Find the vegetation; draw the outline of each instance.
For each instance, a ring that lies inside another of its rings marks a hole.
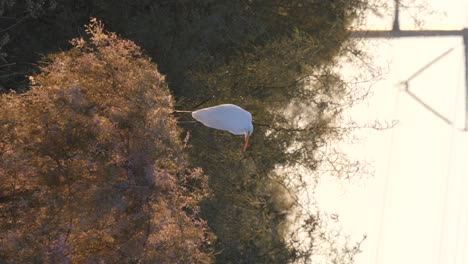
[[[22,95],[11,94],[1,97],[0,112],[0,166],[1,188],[0,213],[1,259],[9,263],[113,263],[209,263],[212,258],[209,248],[210,239],[205,222],[197,217],[198,207],[197,202],[207,193],[206,180],[200,169],[189,169],[185,160],[175,121],[171,116],[172,100],[162,76],[134,43],[119,39],[116,35],[103,33],[101,26],[94,19],[88,28],[91,37],[90,42],[80,39],[73,40],[74,48],[70,51],[52,55],[47,66],[41,68],[41,74],[31,77],[32,89]]]
[[[263,263],[312,262],[316,255],[326,255],[331,263],[351,263],[359,248],[352,244],[338,246],[325,232],[326,219],[317,211],[305,211],[300,208],[298,195],[307,181],[317,181],[317,168],[329,165],[337,177],[350,177],[358,168],[337,153],[323,153],[323,148],[343,137],[349,129],[342,126],[341,113],[366,93],[341,79],[337,69],[338,57],[360,55],[349,40],[348,28],[367,5],[366,0],[287,0],[239,0],[111,1],[107,0],[89,1],[52,0],[33,5],[28,1],[12,1],[2,5],[4,16],[16,18],[0,33],[8,35],[3,47],[5,67],[0,68],[4,77],[0,77],[3,90],[15,89],[20,92],[30,89],[22,75],[34,71],[41,72],[33,79],[35,87],[25,95],[4,95],[2,114],[4,155],[11,155],[18,148],[15,170],[26,171],[14,174],[5,171],[1,177],[13,177],[5,189],[3,213],[19,212],[17,205],[23,196],[32,199],[32,193],[59,194],[40,197],[45,205],[34,205],[35,210],[20,216],[8,215],[8,219],[40,219],[39,208],[51,206],[56,210],[64,206],[62,219],[87,218],[82,215],[97,211],[98,202],[102,202],[109,215],[99,227],[112,229],[117,236],[105,251],[105,243],[96,243],[100,250],[82,252],[83,256],[101,256],[97,253],[113,254],[144,259],[149,253],[129,250],[145,236],[138,232],[161,221],[140,221],[142,215],[163,211],[195,229],[186,234],[192,246],[179,242],[163,245],[202,262],[211,260],[209,244],[212,238],[201,218],[205,221],[216,238],[212,246],[217,263]],[[108,28],[135,42],[158,63],[159,70],[165,75],[177,109],[191,110],[220,103],[238,104],[253,113],[255,129],[248,152],[242,153],[242,140],[186,121],[188,116],[178,115],[179,127],[186,131],[180,136],[171,117],[172,106],[160,77],[147,73],[149,65],[132,42],[118,40],[112,33],[104,40],[95,37],[107,35],[94,30],[91,50],[85,40],[75,41],[72,51],[52,56],[50,64],[44,68],[30,67],[40,55],[68,48],[67,39],[84,34],[81,28],[92,15],[102,19]],[[131,205],[137,208],[121,220],[131,225],[135,236],[130,236],[128,229],[118,230],[112,217]],[[22,191],[12,175],[24,175],[35,178],[42,174],[47,181],[38,182]],[[206,187],[198,170],[187,172],[187,167],[201,167],[208,176],[211,195],[203,198],[199,213],[196,204]],[[156,185],[163,175],[169,175],[174,193],[164,196]],[[60,232],[55,236],[41,230],[37,223],[37,236],[48,236],[50,248],[61,241]],[[293,212],[300,212],[305,220],[299,229],[290,230]],[[154,164],[155,182],[147,180],[147,164]],[[75,197],[86,199],[80,207],[87,209],[77,212]],[[78,240],[78,234],[61,221],[65,231]],[[131,184],[148,187],[146,191],[123,187]],[[17,135],[19,126],[24,133],[21,140],[12,141]],[[96,176],[81,170],[89,166],[95,169]],[[93,234],[95,239],[105,239],[104,232]],[[136,178],[123,177],[133,169]],[[114,49],[112,57],[100,53]],[[43,185],[53,187],[54,192],[43,190]],[[97,189],[79,187],[94,183]],[[110,201],[94,192],[107,193]],[[96,220],[87,229],[98,229]],[[98,133],[99,129],[110,129],[114,132]],[[75,176],[62,179],[67,165],[67,174]],[[146,248],[157,250],[161,248],[144,244]],[[187,147],[184,151],[180,144],[183,138]],[[118,187],[108,190],[111,181]],[[57,126],[44,126],[53,120]],[[154,238],[161,238],[163,233],[155,233]],[[187,165],[181,152],[187,153]],[[172,238],[167,236],[167,241],[182,241]],[[176,201],[169,197],[181,195]],[[40,256],[32,251],[28,256]],[[309,234],[307,239],[298,234]],[[111,39],[117,45],[108,45]],[[124,146],[131,148],[122,153]],[[33,246],[21,245],[28,250]],[[153,208],[147,204],[166,208]],[[173,255],[162,253],[160,257]]]

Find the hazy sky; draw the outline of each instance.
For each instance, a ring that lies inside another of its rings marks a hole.
[[[365,232],[369,236],[363,247],[364,252],[356,260],[356,264],[468,263],[468,182],[467,178],[468,144],[468,134],[463,130],[465,117],[465,77],[463,40],[459,37],[420,38],[368,41],[366,48],[375,58],[375,64],[385,69],[384,79],[373,86],[372,90],[374,94],[370,100],[353,109],[351,116],[366,124],[376,119],[390,121],[396,118],[400,123],[396,128],[382,132],[364,130],[358,133],[363,139],[360,145],[343,146],[351,155],[371,162],[376,171],[374,178],[364,180],[352,185],[338,183],[333,179],[323,178],[318,191],[319,203],[330,212],[338,212],[345,231],[358,240]],[[433,29],[460,29],[467,25],[468,1],[428,1],[425,9],[436,11],[423,14],[424,28]],[[449,125],[433,114],[402,90],[401,83],[429,62],[450,49],[449,53],[424,71],[409,83],[409,89],[428,105],[453,123]],[[393,19],[390,15],[380,18],[372,17],[367,20],[366,28],[390,28]],[[413,29],[414,25],[411,12],[402,11],[400,23],[402,29]]]

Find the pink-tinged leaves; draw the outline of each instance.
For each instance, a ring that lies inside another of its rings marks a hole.
[[[172,116],[172,99],[164,82],[164,77],[134,43],[104,31],[101,23],[93,19],[87,29],[91,40],[77,39],[72,41],[74,48],[69,51],[51,55],[49,64],[42,68],[42,73],[31,77],[31,90],[21,95],[12,94],[0,96],[0,214],[0,230],[2,258],[13,263],[49,262],[72,263],[103,263],[139,261],[146,263],[210,263],[213,258],[209,245],[212,239],[206,223],[198,218],[198,202],[209,193],[206,178],[200,169],[189,169],[182,153],[183,147],[175,121]]]

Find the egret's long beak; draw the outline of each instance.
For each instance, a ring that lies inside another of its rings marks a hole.
[[[248,146],[249,136],[250,135],[246,135],[245,138],[244,146],[243,151],[245,152]]]

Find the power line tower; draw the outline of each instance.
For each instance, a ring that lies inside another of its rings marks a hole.
[[[464,49],[465,80],[465,119],[464,130],[468,130],[468,28],[464,28],[459,30],[401,30],[399,22],[399,12],[400,7],[399,0],[395,0],[395,7],[393,25],[391,30],[360,30],[351,32],[351,37],[358,38],[393,38],[416,37],[429,37],[452,36],[458,36],[463,37]],[[453,124],[448,119],[431,107],[409,90],[408,85],[409,81],[414,78],[453,50],[453,48],[448,50],[417,71],[409,78],[402,83],[405,85],[405,91],[414,99],[423,106],[445,122],[449,124]]]

